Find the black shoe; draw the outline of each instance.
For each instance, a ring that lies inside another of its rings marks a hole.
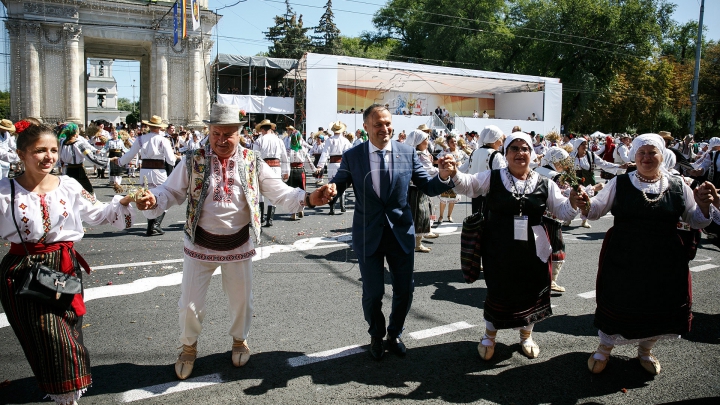
[[[390,352],[392,352],[401,357],[404,357],[406,354],[406,347],[402,341],[399,337],[391,338],[388,335],[388,339],[385,342],[385,348]]]
[[[375,360],[381,360],[384,355],[385,350],[383,344],[383,339],[379,337],[372,337],[370,345],[370,353]]]
[[[329,212],[329,215],[335,215],[335,211],[334,208],[331,208]]]

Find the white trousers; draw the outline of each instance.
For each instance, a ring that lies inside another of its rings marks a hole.
[[[214,271],[219,267],[221,268],[223,290],[228,298],[228,308],[231,320],[229,334],[235,338],[246,340],[248,336],[253,312],[252,277],[252,260],[222,263],[198,261],[185,255],[183,265],[183,275],[181,287],[181,296],[178,303],[179,307],[180,343],[186,345],[192,345],[197,341],[202,329],[202,324],[205,314],[205,306],[206,294]]]
[[[328,177],[328,181],[330,181],[334,178],[338,171],[340,167],[340,163],[328,163],[327,165]]]

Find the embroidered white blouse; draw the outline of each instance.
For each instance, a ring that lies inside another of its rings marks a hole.
[[[237,153],[229,158],[225,169],[215,154],[211,153],[207,156],[211,163],[208,193],[200,212],[198,226],[216,235],[227,235],[235,233],[251,222],[251,212],[244,194],[237,168],[239,164],[244,164],[243,160]],[[261,162],[258,175],[261,194],[274,204],[280,206],[288,212],[300,212],[306,195],[304,190],[287,186],[278,174],[265,163]],[[142,212],[148,218],[155,218],[170,207],[183,204],[187,196],[189,178],[184,156],[178,165],[172,172],[165,183],[151,190],[157,201],[157,208]],[[218,251],[196,245],[186,236],[184,240],[184,251],[186,255],[197,260],[211,262],[230,262],[246,260],[256,255],[256,250],[251,236],[246,243],[237,248],[227,251]]]
[[[591,220],[595,220],[602,217],[610,211],[615,200],[616,190],[617,178],[612,178],[604,187],[602,191],[592,198],[591,205],[587,218]],[[682,215],[682,221],[688,223],[692,228],[701,229],[709,225],[712,220],[711,218],[706,218],[696,203],[694,197],[692,189],[683,181],[683,189],[685,209]],[[637,189],[643,191],[648,194],[659,194],[661,189],[667,189],[668,185],[668,179],[664,174],[662,180],[654,183],[648,183],[642,182],[636,177],[637,172],[632,172],[628,175],[633,186]],[[710,210],[717,210],[713,205]]]
[[[176,161],[176,157],[172,146],[169,140],[162,135],[164,134],[151,132],[138,137],[129,150],[118,159],[117,164],[120,166],[126,166],[139,152],[142,159],[164,160],[168,164],[174,165]],[[144,182],[144,177],[147,177],[149,185],[155,185],[161,184],[167,179],[167,175],[164,169],[149,169],[141,168],[140,175],[141,182]]]
[[[455,185],[454,189],[457,193],[466,195],[473,198],[486,195],[490,188],[491,170],[471,175],[458,172],[453,179]],[[572,208],[569,198],[565,197],[556,183],[548,180],[548,187],[547,210],[562,221],[569,221],[575,218],[579,211]],[[515,190],[527,190],[528,194],[535,189],[540,178],[539,174],[531,171],[526,180],[521,180],[514,177],[510,178],[510,174],[508,168],[502,168],[499,173],[506,190],[513,192],[513,181]],[[536,254],[543,262],[547,262],[552,251],[547,234],[540,225],[532,227],[536,245]]]
[[[25,190],[19,183],[15,182],[15,214],[22,237],[26,242],[37,243],[48,243],[81,240],[84,235],[82,221],[92,226],[109,224],[118,229],[131,228],[133,221],[134,210],[131,205],[125,206],[119,203],[123,196],[116,195],[109,204],[97,201],[95,197],[84,190],[76,180],[67,176],[59,176],[60,183],[56,189],[43,195]],[[0,179],[0,237],[14,243],[22,243],[12,221],[10,179]]]

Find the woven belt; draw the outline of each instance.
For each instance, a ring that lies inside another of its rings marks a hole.
[[[245,244],[249,239],[249,235],[250,224],[248,224],[235,234],[223,235],[212,234],[199,226],[196,227],[195,233],[194,244],[199,246],[217,251],[228,251],[233,250]]]
[[[117,153],[122,152],[122,149],[109,149],[109,152],[112,152]]]
[[[142,162],[142,168],[145,169],[165,169],[165,162],[164,160],[152,159],[143,159]]]
[[[313,154],[314,157],[319,157],[322,155],[320,154]]]
[[[336,155],[338,156],[330,156],[329,161],[329,163],[341,163],[342,159],[342,156],[340,155]]]
[[[69,164],[68,163],[67,168],[81,168],[85,166],[81,163],[82,164]]]
[[[280,167],[280,159],[274,158],[267,158],[263,160],[271,167]]]
[[[291,163],[290,166],[292,168],[301,168],[303,167],[303,163]]]

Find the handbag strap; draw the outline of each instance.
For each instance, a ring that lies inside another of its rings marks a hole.
[[[10,181],[11,191],[11,212],[14,225],[20,239],[22,245],[26,252],[26,254],[29,258],[30,254],[23,238],[16,220],[15,213],[15,181],[14,179]]]

